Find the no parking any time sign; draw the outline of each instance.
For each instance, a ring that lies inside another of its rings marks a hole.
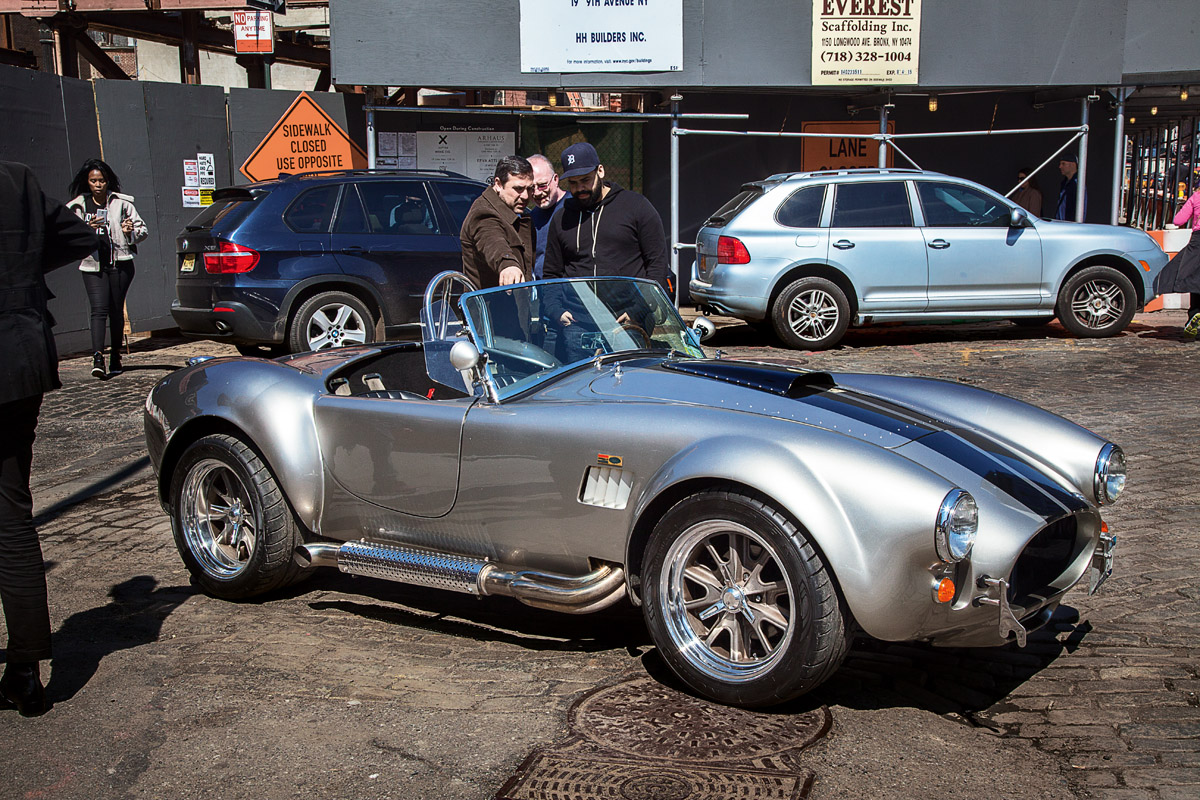
[[[333,120],[306,93],[301,92],[264,139],[240,168],[241,172],[252,181],[270,180],[278,177],[280,173],[292,173],[349,169],[365,169],[367,165],[366,155]]]

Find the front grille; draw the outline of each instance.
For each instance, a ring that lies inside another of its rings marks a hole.
[[[1042,529],[1025,547],[1017,560],[1009,581],[1009,602],[1023,606],[1025,601],[1033,596],[1044,597],[1055,590],[1048,587],[1063,574],[1076,556],[1077,520],[1073,515],[1057,521]]]

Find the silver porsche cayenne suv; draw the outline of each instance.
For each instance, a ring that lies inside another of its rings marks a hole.
[[[689,287],[692,300],[703,310],[739,318],[773,332],[790,348],[815,350],[833,347],[851,326],[887,321],[947,321],[1009,319],[1018,324],[1045,324],[1057,317],[1068,331],[1081,338],[1117,335],[1154,295],[1152,281],[1168,257],[1144,231],[1130,228],[1039,219],[981,184],[934,172],[902,169],[856,169],[776,175],[744,185],[739,193],[708,219],[697,235],[697,263]]]

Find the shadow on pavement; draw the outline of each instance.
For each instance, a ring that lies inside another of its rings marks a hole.
[[[1023,325],[1000,321],[951,323],[932,325],[925,323],[887,323],[850,329],[832,351],[885,346],[907,346],[932,343],[1026,342],[1031,341],[1063,340],[1076,338],[1056,322],[1039,325]],[[705,348],[732,347],[763,347],[800,356],[811,352],[787,348],[772,334],[758,327],[747,324],[733,324],[720,327],[713,337],[704,342]],[[1149,336],[1156,338],[1182,338],[1182,330],[1176,326],[1153,326],[1132,321],[1120,335]]]
[[[34,519],[34,526],[39,527],[53,521],[72,506],[91,498],[120,483],[132,475],[149,467],[149,460],[146,455],[132,462],[69,495],[43,510]]]
[[[197,591],[189,586],[157,587],[157,579],[142,574],[112,586],[109,593],[111,600],[107,604],[74,614],[66,619],[54,635],[55,655],[47,695],[51,702],[66,701],[75,696],[94,676],[101,661],[112,653],[141,646],[158,640],[163,620]]]
[[[861,710],[910,707],[953,717],[975,726],[996,727],[976,715],[1002,701],[1010,693],[1066,653],[1073,652],[1093,628],[1072,607],[1060,606],[1044,628],[1030,633],[1025,649],[1012,644],[994,648],[943,648],[921,643],[892,643],[866,638],[856,638],[841,669],[827,682],[809,694],[769,711],[800,714],[828,704]],[[319,600],[308,603],[313,610],[339,611],[387,623],[482,641],[500,642],[540,651],[593,652],[622,649],[641,659],[643,669],[658,682],[683,692],[692,692],[675,677],[651,642],[640,611],[626,601],[596,614],[577,617],[531,608],[509,598],[477,598],[384,583],[374,586],[343,575],[324,575],[303,587],[359,594],[364,600]],[[405,606],[374,604],[368,597]]]

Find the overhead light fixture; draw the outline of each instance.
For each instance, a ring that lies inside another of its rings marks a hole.
[[[938,97],[934,94],[930,94],[928,100],[928,110],[931,112],[936,112],[938,109]]]
[[[1129,123],[1131,124],[1135,124],[1136,122],[1136,117],[1130,115],[1129,119]]]
[[[1186,101],[1189,97],[1188,89],[1186,86],[1182,86],[1180,92],[1179,99],[1182,101]]]
[[[1152,106],[1150,110],[1150,113],[1153,117],[1153,115],[1157,115],[1158,111],[1158,107],[1156,106]]]

